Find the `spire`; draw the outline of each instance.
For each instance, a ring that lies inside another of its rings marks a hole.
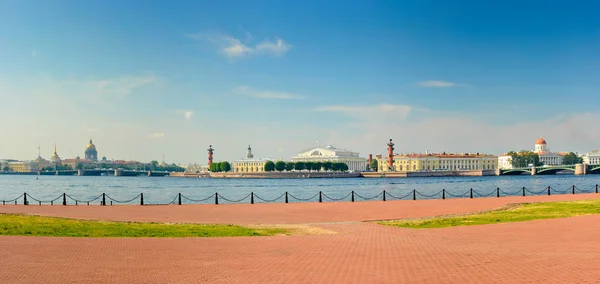
[[[247,159],[252,159],[254,157],[252,153],[252,150],[249,144],[248,146],[248,150],[246,156]]]
[[[55,142],[54,149],[54,154],[57,154],[57,147]]]

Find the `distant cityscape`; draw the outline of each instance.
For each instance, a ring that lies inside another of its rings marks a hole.
[[[255,157],[249,144],[244,156],[237,160],[219,162],[227,165],[220,168],[211,167],[215,150],[211,145],[209,146],[207,164],[200,164],[178,165],[155,161],[147,163],[137,161],[115,160],[110,160],[105,157],[99,158],[96,146],[91,139],[85,147],[83,159],[79,156],[73,158],[61,159],[55,144],[53,153],[49,159],[44,159],[38,149],[38,156],[33,160],[28,161],[8,160],[0,160],[1,171],[5,173],[26,173],[48,171],[71,171],[97,169],[118,169],[142,171],[160,171],[171,172],[204,173],[213,171],[237,173],[262,173],[272,171],[322,171],[343,170],[351,172],[418,172],[441,171],[468,171],[479,170],[483,171],[502,170],[531,167],[552,167],[561,165],[588,164],[600,164],[600,151],[595,150],[585,154],[581,154],[570,152],[555,152],[551,151],[545,139],[541,137],[535,141],[533,150],[510,151],[497,156],[483,153],[396,153],[392,139],[387,143],[388,153],[374,155],[370,154],[366,157],[360,157],[359,153],[330,145],[324,146],[315,146],[299,151],[297,156],[291,157],[282,168],[274,169],[269,164],[277,161],[268,157],[260,158]],[[336,165],[345,164],[343,168]]]
[[[21,173],[47,171],[68,171],[92,169],[114,169],[137,170],[142,171],[147,170],[166,171],[183,172],[186,168],[173,164],[160,163],[156,161],[152,161],[149,163],[145,163],[137,161],[115,160],[110,160],[106,157],[98,158],[98,152],[96,146],[90,138],[89,143],[85,146],[84,157],[77,156],[74,158],[61,159],[57,151],[57,145],[54,146],[54,151],[50,158],[46,159],[41,156],[40,147],[38,147],[38,156],[33,160],[28,161],[8,160],[0,160],[0,164],[2,172],[12,172]]]

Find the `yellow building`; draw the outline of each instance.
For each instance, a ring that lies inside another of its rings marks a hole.
[[[7,165],[9,171],[16,172],[36,172],[39,170],[38,167],[38,163],[37,163],[33,161],[15,161],[13,162],[9,162]]]
[[[434,154],[426,153],[424,154],[402,154],[393,156],[393,169],[389,168],[387,157],[383,157],[379,154],[376,158],[378,162],[378,171],[382,172],[392,171],[401,172],[443,171],[456,170],[493,170],[498,168],[498,156],[477,153],[475,154],[470,153],[450,154],[443,153],[439,154]]]
[[[240,160],[234,161],[232,165],[232,171],[238,173],[264,172],[264,168],[267,161],[270,161],[270,159],[255,159],[252,152],[250,145],[248,147],[246,156]]]

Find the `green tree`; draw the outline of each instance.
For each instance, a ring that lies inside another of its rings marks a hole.
[[[156,170],[154,169],[158,168],[159,164],[158,161],[154,160],[150,162],[151,171],[152,170]]]
[[[10,171],[10,168],[7,166],[6,165],[3,169],[3,171],[8,172]]]
[[[286,167],[285,162],[281,161],[277,161],[275,164],[275,169],[280,172],[284,170],[285,170]]]
[[[347,164],[343,163],[341,163],[341,171],[345,171],[344,172],[349,170],[349,168]]]
[[[275,170],[275,163],[274,163],[271,161],[267,161],[264,166],[264,171],[269,172],[271,172]]]
[[[344,163],[340,162],[335,162],[337,163],[333,163],[333,170],[337,172],[345,171],[343,170],[349,166]]]
[[[231,166],[229,162],[225,161],[226,162],[221,162],[219,166],[220,171],[225,172],[229,172],[231,170]]]
[[[322,162],[322,166],[325,171],[329,171],[333,170],[333,163],[331,161],[327,161],[323,163]]]
[[[288,171],[292,171],[295,167],[295,163],[293,162],[286,162],[285,165],[285,170]]]
[[[323,163],[321,162],[315,162],[314,164],[313,162],[313,166],[312,169],[316,171],[321,171],[323,166]]]
[[[578,164],[583,162],[583,159],[572,152],[570,152],[565,155],[564,155],[562,163],[564,165],[569,165]]]
[[[371,171],[377,172],[378,170],[378,164],[377,160],[372,160],[370,164],[369,165],[369,169],[370,167]]]
[[[219,172],[220,170],[220,163],[216,162],[215,162],[211,164],[209,168],[210,172]]]
[[[304,170],[305,168],[305,163],[303,162],[296,162],[294,166],[295,170],[300,171]]]
[[[80,170],[84,168],[82,163],[77,163],[76,167],[79,171]]]
[[[305,162],[305,169],[309,171],[312,171],[315,163],[313,162]]]
[[[528,165],[538,166],[542,166],[543,164],[540,160],[538,154],[531,151],[522,150],[518,152],[512,151],[511,151],[507,153],[511,158],[513,167],[518,168],[524,168],[530,166]]]

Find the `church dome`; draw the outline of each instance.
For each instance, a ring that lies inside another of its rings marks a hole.
[[[537,145],[546,144],[547,144],[545,140],[541,137],[538,139],[537,139],[535,144]]]
[[[96,149],[96,147],[92,142],[92,141],[91,139],[88,145],[87,143],[86,150],[89,149]]]
[[[93,143],[91,139],[90,138],[90,142],[86,147],[85,154],[85,158],[86,160],[97,161],[98,159],[98,153],[96,147]]]

